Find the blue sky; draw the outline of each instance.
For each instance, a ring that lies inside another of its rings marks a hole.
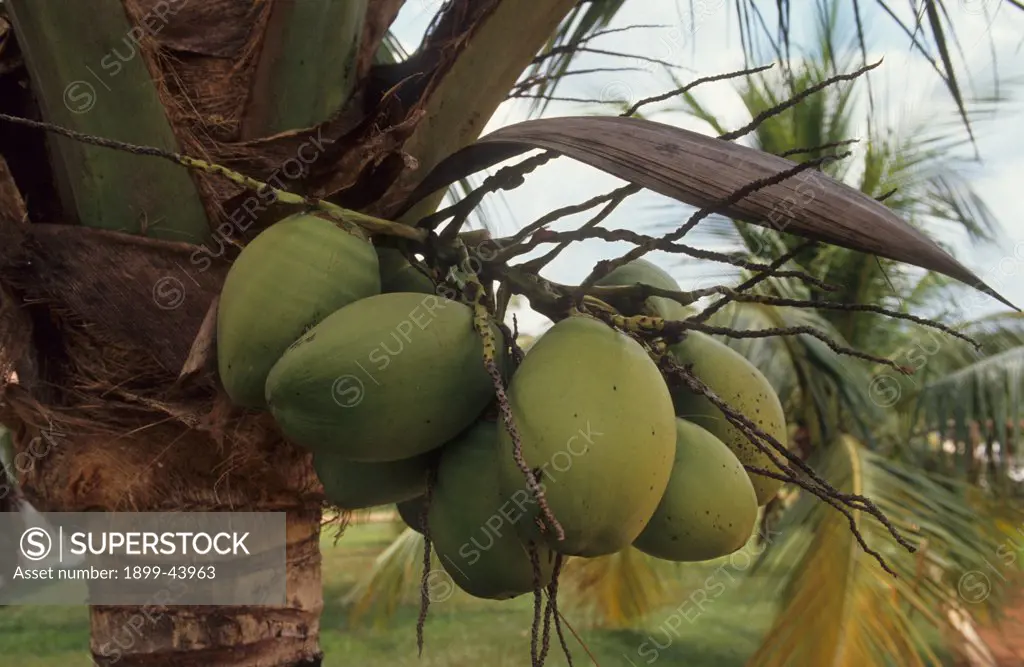
[[[972,183],[1001,223],[1006,237],[989,248],[970,248],[961,237],[945,235],[945,240],[955,244],[959,259],[1018,306],[1024,307],[1024,217],[1016,200],[1024,171],[1024,91],[1010,82],[1024,79],[1024,13],[1004,5],[1003,0],[961,0],[947,2],[950,18],[956,22],[967,71],[959,72],[964,82],[973,81],[976,94],[985,94],[993,85],[993,53],[1004,93],[1012,98],[1000,106],[996,115],[975,127],[982,163],[970,170]],[[682,81],[743,68],[743,58],[732,1],[722,0],[693,1],[630,0],[611,27],[653,23],[664,28],[630,30],[600,38],[594,47],[666,60],[678,66]],[[878,123],[899,128],[914,127],[916,123],[955,120],[955,108],[940,79],[923,56],[911,50],[908,36],[878,10],[869,10],[865,26],[870,63],[884,56],[883,65],[870,74]],[[616,178],[562,157],[531,175],[523,186],[490,201],[491,222],[500,234],[509,234],[552,209],[587,199],[623,184]],[[633,101],[671,89],[671,82],[657,69],[638,72],[611,72],[567,78],[557,94],[582,98]],[[644,228],[678,226],[692,210],[659,195],[644,193],[630,198],[604,224],[608,227]],[[632,247],[590,240],[565,252],[542,273],[550,279],[568,283],[580,281],[598,260],[617,256]],[[672,273],[683,289],[732,283],[730,266],[706,264],[667,254],[652,254],[648,257]],[[730,82],[721,82],[697,89],[697,98],[731,127],[738,127],[749,120]],[[441,0],[408,0],[393,29],[408,50],[414,49]],[[491,120],[483,133],[528,118],[528,102],[507,102]],[[804,0],[808,11],[792,17],[794,55],[814,30],[813,2]],[[969,318],[1004,308],[989,297],[971,294],[959,304],[961,316]],[[583,115],[600,112],[600,106],[553,102],[543,116]],[[628,60],[587,54],[571,69],[643,65]],[[711,135],[706,124],[679,113],[665,113],[654,119]],[[521,329],[536,332],[547,320],[531,312],[519,312]],[[688,237],[688,241],[701,247],[724,248],[723,241],[706,233]],[[774,2],[762,2],[766,21],[772,22]],[[585,216],[565,219],[556,229],[567,228],[584,220]],[[889,3],[899,5],[907,25],[914,20],[902,3]],[[860,104],[867,105],[866,86],[862,86]],[[866,136],[866,126],[855,132],[854,138]],[[853,37],[853,21],[847,21]]]

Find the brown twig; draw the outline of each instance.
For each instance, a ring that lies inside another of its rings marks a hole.
[[[713,214],[729,207],[756,191],[782,182],[798,174],[818,166],[828,159],[836,159],[832,157],[822,157],[807,161],[773,175],[753,181],[737,189],[725,197],[697,211],[678,229],[662,237],[662,241],[675,241],[684,236],[702,220]],[[657,243],[644,243],[616,259],[599,261],[594,269],[581,284],[581,287],[588,287],[615,269],[641,257],[648,252],[654,249]],[[844,157],[849,154],[845,154],[838,157]]]
[[[624,193],[629,194],[640,191],[641,187],[634,184],[628,184],[607,193],[599,195],[580,203],[559,208],[548,213],[524,227],[511,237],[497,240],[498,246],[506,250],[499,251],[494,260],[498,262],[505,262],[511,257],[522,253],[513,247],[521,243],[532,233],[564,217],[588,210],[608,201],[614,200]],[[515,255],[509,254],[510,250],[515,251]]]
[[[431,568],[431,562],[432,544],[430,534],[428,518],[429,509],[432,501],[434,486],[436,482],[437,468],[435,464],[428,470],[426,489],[423,506],[420,515],[421,528],[424,538],[423,566],[421,578],[421,590],[420,609],[416,627],[418,652],[421,657],[424,644],[424,632],[430,600],[429,579]]]
[[[756,474],[789,483],[793,483],[810,493],[841,513],[847,518],[852,533],[864,552],[876,559],[876,560],[884,570],[895,578],[899,575],[891,568],[880,554],[868,546],[861,532],[857,526],[856,521],[850,509],[837,502],[837,496],[830,495],[828,492],[789,475],[779,474],[766,469],[754,466],[744,466],[745,469]],[[882,516],[880,520],[884,522],[891,531],[895,531],[895,527],[891,525],[887,517]],[[912,547],[907,547],[912,552],[917,550]]]
[[[608,202],[600,212],[580,226],[580,230],[585,231],[599,225],[629,196],[639,191],[639,186],[631,189],[626,189]],[[538,273],[570,245],[572,241],[566,241],[559,244],[549,252],[542,256],[524,263],[521,267],[526,270]]]
[[[909,321],[919,325],[935,329],[969,343],[977,349],[981,348],[980,342],[941,323],[910,314],[892,310],[869,304],[855,304],[827,301],[812,301],[757,294],[744,294],[728,288],[722,288],[722,292],[731,300],[784,307],[803,307],[827,310],[835,310],[855,312],[867,312],[879,314],[895,319]],[[700,321],[704,318],[698,317],[695,321]]]
[[[583,640],[579,634],[560,611],[555,611],[560,623],[556,627],[559,631],[559,636],[563,644],[563,650],[567,656],[569,667],[572,667],[571,657],[569,657],[568,649],[560,630],[561,625],[564,625],[570,632],[586,653],[595,667],[599,665],[596,657]]]
[[[518,163],[501,169],[484,180],[480,186],[469,193],[465,198],[450,206],[425,217],[417,222],[416,227],[423,229],[435,229],[444,219],[453,218],[441,234],[443,240],[452,241],[472,210],[476,208],[488,193],[516,188],[524,182],[525,175],[560,155],[553,151],[546,151],[537,155],[529,157]]]
[[[885,515],[869,498],[856,494],[846,494],[838,491],[816,473],[809,465],[770,435],[764,432],[748,418],[728,405],[687,369],[680,366],[670,357],[666,356],[662,362],[662,367],[669,375],[683,380],[690,390],[705,397],[761,451],[768,455],[774,465],[784,472],[789,472],[791,477],[786,481],[798,481],[799,477],[790,466],[781,463],[777,458],[763,443],[768,443],[774,450],[783,456],[814,482],[833,499],[871,514],[885,526],[898,543],[912,553],[916,550],[895,528]]]
[[[879,202],[883,202],[889,198],[897,192],[899,188],[894,188],[884,193],[874,199]]]
[[[500,373],[494,362],[487,361],[487,370],[492,379],[500,408],[500,412],[506,429],[513,442],[513,455],[516,463],[526,479],[528,488],[537,500],[542,514],[551,529],[555,531],[556,539],[564,540],[564,530],[553,514],[534,473],[527,464],[522,453],[522,441],[517,427],[514,421],[508,399]]]
[[[789,156],[802,154],[823,152],[824,151],[851,145],[860,142],[856,139],[851,139],[847,140],[841,140],[824,144],[818,146],[803,148],[791,149],[778,154],[779,157],[789,158]]]
[[[561,623],[561,616],[558,609],[558,587],[562,569],[564,562],[563,554],[556,554],[553,570],[552,580],[549,585],[548,594],[554,615],[554,622],[557,635],[562,649],[567,661],[568,667],[573,667],[573,660],[562,630]]]
[[[699,78],[686,85],[665,93],[643,99],[635,103],[625,112],[620,115],[624,117],[629,117],[636,113],[641,107],[668,99],[687,92],[695,87],[704,83],[715,82],[758,73],[772,68],[775,65],[764,66],[717,75]]]
[[[842,81],[851,81],[876,68],[883,62],[881,58],[875,64],[866,65],[853,73],[836,75],[797,93],[777,106],[759,113],[750,123],[738,129],[718,136],[721,140],[731,141],[744,136],[755,129],[766,120],[798,104],[808,97],[819,92],[829,86]]]
[[[540,632],[541,620],[542,587],[540,581],[540,567],[538,549],[534,542],[530,541],[527,546],[531,562],[533,577],[534,613],[531,631],[531,658],[533,667],[542,667],[543,659],[538,648],[538,640]],[[545,657],[547,652],[546,647],[544,651]]]
[[[691,319],[697,322],[704,322],[735,298],[735,294],[741,293],[754,287],[775,274],[775,272],[801,252],[815,245],[815,241],[808,241],[792,249],[775,260],[763,271],[737,286],[733,294],[728,294]]]
[[[483,299],[484,292],[483,287],[476,275],[469,273],[469,281],[464,290],[467,300],[473,307],[473,325],[483,344],[483,361],[486,371],[491,378],[500,409],[500,413],[506,430],[513,443],[513,456],[517,465],[525,478],[529,489],[537,501],[541,514],[555,533],[558,540],[564,540],[564,530],[553,514],[548,504],[534,472],[528,466],[523,455],[521,437],[514,419],[502,376],[496,362],[498,352],[490,326],[493,319],[493,313],[488,311]],[[464,264],[468,266],[468,250],[464,244],[458,247]]]
[[[872,355],[837,343],[824,333],[810,326],[783,327],[741,331],[725,327],[713,326],[689,320],[677,322],[668,322],[665,326],[665,331],[675,333],[677,329],[691,329],[711,334],[716,334],[738,339],[784,336],[808,335],[822,341],[835,353],[857,358],[886,366],[903,375],[909,375],[913,374],[913,369],[899,365],[893,361],[876,355]]]

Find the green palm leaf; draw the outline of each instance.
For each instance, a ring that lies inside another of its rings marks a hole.
[[[537,79],[538,83],[534,89],[534,96],[530,109],[531,115],[543,113],[574,59],[578,56],[578,49],[599,31],[605,28],[622,8],[627,0],[591,0],[587,2],[581,2],[568,14],[541,53],[538,60],[526,71],[526,79]]]
[[[751,579],[748,590],[751,596],[781,595],[780,607],[775,622],[748,665],[755,667],[826,665],[849,667],[940,664],[922,630],[952,629],[949,609],[969,617],[957,587],[966,573],[977,573],[993,556],[1003,537],[991,507],[971,489],[894,462],[869,451],[853,438],[844,434],[833,447],[824,448],[815,462],[816,467],[841,490],[868,495],[919,546],[916,555],[894,547],[885,528],[875,521],[860,517],[856,524],[870,546],[879,550],[900,577],[894,580],[860,549],[842,516],[803,495],[777,528],[782,537],[772,542],[757,566],[783,568],[790,574],[781,590],[767,591],[757,579]],[[1001,589],[996,588],[986,600],[970,600],[983,608],[995,608]]]
[[[956,69],[967,65],[966,58],[956,42],[956,14],[957,4],[943,0],[925,0],[910,3],[913,20],[907,21],[894,8],[896,4],[886,0],[877,0],[873,3],[855,0],[852,4],[852,17],[856,26],[856,43],[863,61],[866,65],[868,47],[865,30],[875,16],[894,22],[905,34],[912,49],[923,56],[939,76],[954,102],[962,124],[973,143],[974,138],[967,101],[963,93],[962,80]],[[760,8],[769,3],[760,0],[738,0],[736,17],[745,56],[751,60],[767,56],[785,60],[789,53],[790,25],[788,18],[790,5],[788,1],[777,0],[775,4],[779,18],[774,25],[760,16]],[[1009,0],[981,6],[989,20],[993,20],[997,11],[1007,13],[1024,9],[1024,4],[1018,0]],[[839,4],[816,3],[820,17],[836,16]],[[764,48],[762,40],[768,40],[768,49]]]

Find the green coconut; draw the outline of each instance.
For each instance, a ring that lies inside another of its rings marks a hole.
[[[752,534],[758,515],[757,499],[750,480],[743,466],[732,452],[722,441],[700,426],[682,419],[676,419],[677,443],[675,457],[668,486],[654,514],[633,545],[638,549],[654,557],[677,562],[709,560],[730,554],[743,547]]]
[[[381,293],[377,255],[369,242],[341,229],[330,221],[310,214],[297,214],[284,219],[266,229],[244,248],[230,268],[220,295],[217,316],[217,358],[220,378],[228,397],[238,406],[254,409],[265,409],[265,383],[271,368],[294,341],[333,312],[360,299]]]
[[[675,420],[669,391],[655,363],[639,343],[589,316],[573,316],[557,323],[536,342],[509,383],[508,397],[526,465],[539,475],[549,507],[566,534],[559,541],[551,528],[543,534],[549,546],[563,554],[593,557],[617,552],[633,543],[650,519],[667,486],[676,444]],[[525,477],[513,458],[513,440],[503,426],[501,438],[502,486],[507,498],[530,498],[529,508],[534,517],[540,513],[527,489]],[[517,523],[524,539],[537,539],[538,531],[533,519]]]
[[[700,332],[689,332],[685,340],[669,347],[669,352],[680,365],[693,364],[692,372],[724,402],[739,412],[782,445],[787,446],[788,433],[783,408],[772,386],[765,376],[743,356],[728,346]],[[677,415],[706,429],[725,444],[736,456],[743,465],[781,472],[766,454],[756,447],[741,430],[732,425],[709,399],[681,386],[673,388],[672,393]],[[782,484],[780,480],[748,472],[756,494],[758,505],[762,506],[775,496]]]
[[[494,422],[481,421],[442,449],[437,478],[429,508],[428,523],[431,538],[441,564],[459,588],[476,597],[502,600],[534,590],[534,571],[529,548],[519,539],[516,524],[527,520],[528,512],[499,492],[498,427]],[[551,582],[555,553],[539,542],[536,547],[541,587]]]
[[[268,376],[265,395],[271,412],[285,436],[315,452],[351,461],[382,462],[410,458],[439,447],[473,423],[494,396],[492,380],[484,368],[482,342],[473,327],[473,312],[468,306],[433,294],[391,293],[364,298],[335,312],[288,348]],[[498,341],[503,340],[496,326],[492,329]]]
[[[387,293],[408,292],[432,294],[437,292],[437,286],[422,272],[408,262],[399,250],[392,248],[376,248],[380,264],[381,292]]]
[[[626,286],[642,284],[670,291],[681,291],[678,283],[664,270],[652,263],[642,259],[636,259],[615,269],[597,281],[594,285],[603,286]],[[645,301],[650,313],[669,320],[679,320],[686,318],[686,309],[678,301],[658,296],[650,296]],[[629,308],[624,299],[611,299],[607,301],[618,307],[621,312],[632,315],[639,314],[635,308]]]
[[[330,503],[341,509],[356,510],[410,500],[425,493],[428,469],[434,457],[431,452],[411,458],[379,463],[368,463],[345,460],[330,456],[321,451],[314,456],[313,465],[324,489],[325,496]]]
[[[401,519],[406,526],[423,535],[421,523],[421,514],[426,503],[426,497],[421,495],[411,499],[396,503],[396,508]]]

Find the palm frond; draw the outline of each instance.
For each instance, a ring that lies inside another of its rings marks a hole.
[[[669,583],[673,580],[672,571],[677,565],[656,560],[632,548],[604,557],[567,560],[562,576],[563,599],[567,600],[596,623],[606,627],[628,627],[658,608],[665,601]],[[349,591],[343,602],[351,606],[350,614],[354,622],[367,618],[381,625],[392,618],[401,602],[410,600],[418,591],[421,581],[423,558],[423,535],[407,528],[379,555],[370,571]],[[442,567],[435,553],[432,557],[432,568],[437,569]]]
[[[888,665],[940,665],[921,630],[950,628],[949,609],[969,617],[957,588],[965,573],[980,572],[1005,538],[989,509],[973,490],[875,455],[850,436],[844,434],[836,445],[822,449],[814,465],[841,490],[868,495],[919,547],[915,555],[893,546],[885,528],[873,520],[860,517],[856,523],[870,545],[880,549],[900,578],[893,579],[859,548],[844,518],[811,498],[801,496],[777,528],[780,535],[767,548],[757,566],[779,568],[789,573],[780,589],[764,590],[765,583],[752,578],[746,592],[753,596],[781,595],[777,619],[748,665],[759,667],[810,665],[837,665],[847,667],[884,667]],[[995,609],[1002,591],[997,576],[990,596],[976,608]]]
[[[1014,446],[1020,442],[1024,404],[1024,344],[979,360],[931,382],[922,388],[919,400],[921,418],[925,427],[945,433],[950,417],[961,423],[958,430],[973,422],[981,424],[986,433],[991,428],[993,437],[1004,445],[1003,450],[1015,451]]]
[[[562,22],[557,31],[540,54],[549,56],[532,65],[526,73],[526,78],[538,80],[530,110],[531,115],[543,112],[550,101],[563,77],[578,54],[577,49],[607,26],[622,8],[627,0],[585,0],[578,3]]]
[[[850,174],[860,171],[859,190],[873,197],[890,194],[885,204],[919,227],[929,229],[932,236],[964,230],[971,241],[990,241],[1000,233],[995,217],[965,176],[977,161],[962,152],[973,146],[973,135],[964,136],[954,123],[962,123],[960,115],[947,121],[930,117],[909,128],[890,128],[879,134],[871,133],[866,152],[857,161],[847,160],[832,163],[830,175],[840,180],[850,180]],[[746,77],[737,92],[752,118],[799,92],[828,79],[836,67],[847,67],[855,60],[859,39],[840,31],[835,1],[822,0],[818,5],[817,33],[813,49],[782,71],[773,70]],[[753,136],[754,146],[771,153],[828,145],[852,138],[854,94],[863,83],[853,83],[830,87],[761,124]],[[960,98],[960,105],[971,114],[972,123],[995,117],[995,111],[1009,99],[998,87],[972,99]],[[695,95],[687,94],[675,109],[706,122],[720,134],[724,129],[712,110],[701,104]],[[757,0],[744,0],[750,6]]]
[[[933,68],[955,104],[961,123],[973,145],[974,139],[971,114],[958,68],[965,69],[968,61],[957,45],[956,16],[949,11],[950,3],[945,0],[925,0],[910,3],[910,16],[887,0],[877,0],[873,3],[855,0],[849,10],[856,28],[856,41],[862,61],[866,65],[868,48],[864,26],[870,25],[873,13],[894,23],[905,33],[912,50],[922,55]],[[751,61],[773,56],[782,62],[788,60],[788,53],[784,55],[781,44],[789,45],[790,25],[787,19],[789,2],[775,2],[779,19],[773,25],[771,21],[751,19],[755,14],[760,16],[759,7],[770,5],[762,0],[737,0],[738,11],[736,17],[745,58]],[[1015,0],[998,4],[997,10],[1012,12],[1024,9],[1024,3]],[[762,40],[768,41],[767,49]],[[994,39],[989,33],[988,40]]]
[[[345,597],[344,603],[352,605],[350,613],[354,622],[369,616],[375,623],[382,623],[393,617],[399,604],[417,590],[422,572],[423,562],[424,536],[410,528],[406,528],[377,558],[369,573],[356,584]],[[433,554],[432,568],[441,568],[440,563]]]
[[[631,547],[614,554],[593,558],[576,558],[568,560],[562,579],[562,589],[569,592],[569,600],[595,623],[605,627],[618,628],[627,627],[642,619],[666,601],[667,584],[670,579],[667,570],[675,566],[657,560]]]

